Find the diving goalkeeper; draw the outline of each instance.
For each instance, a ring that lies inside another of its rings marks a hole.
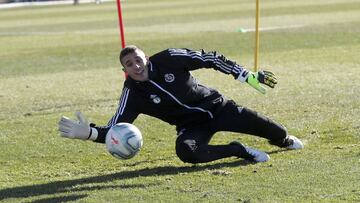
[[[234,156],[256,162],[267,162],[270,158],[267,153],[247,146],[237,141],[224,145],[209,145],[210,140],[216,132],[225,131],[248,134],[261,137],[267,139],[270,144],[289,149],[303,149],[303,143],[296,137],[288,134],[285,127],[250,109],[237,104],[232,100],[225,97],[216,90],[202,85],[191,75],[191,71],[202,68],[214,69],[222,73],[230,75],[241,83],[246,83],[262,93],[267,93],[263,85],[273,88],[278,83],[275,75],[269,71],[250,72],[235,62],[216,52],[195,51],[190,49],[170,48],[149,57],[138,47],[131,45],[121,50],[120,59],[123,69],[128,76],[124,83],[117,110],[106,126],[98,126],[93,123],[89,124],[80,112],[76,113],[78,120],[73,120],[63,116],[59,122],[59,129],[61,136],[65,137],[104,143],[107,132],[115,124],[121,122],[131,123],[142,113],[159,119],[176,127],[177,134],[176,145],[176,154],[183,162],[194,163],[203,163]]]

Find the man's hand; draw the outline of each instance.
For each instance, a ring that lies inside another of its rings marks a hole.
[[[267,93],[266,92],[266,89],[262,86],[259,84],[264,84],[272,88],[274,88],[277,83],[277,80],[275,76],[272,72],[268,71],[260,71],[256,72],[249,72],[247,77],[245,81],[251,86],[262,93],[263,94]]]
[[[77,111],[75,114],[78,120],[72,120],[64,116],[62,116],[58,124],[59,126],[59,130],[62,137],[64,137],[74,139],[78,139],[85,140],[90,139],[95,140],[97,136],[97,131],[95,128],[91,128],[88,121],[84,117],[81,112]]]

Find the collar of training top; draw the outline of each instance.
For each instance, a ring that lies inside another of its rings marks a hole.
[[[158,76],[159,78],[158,71],[158,70],[156,66],[150,61],[149,60],[148,69],[149,80],[157,80]]]
[[[149,80],[157,80],[158,77],[159,79],[158,71],[159,70],[155,67],[151,61],[149,61],[148,68],[148,70]],[[150,81],[145,81],[141,82],[142,81],[137,81],[128,76],[128,77],[125,79],[136,83],[141,83],[148,82]]]

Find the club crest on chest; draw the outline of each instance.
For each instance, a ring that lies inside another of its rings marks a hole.
[[[174,74],[170,73],[168,73],[164,75],[164,78],[166,82],[170,83],[174,81],[175,79],[175,78]]]
[[[150,98],[155,104],[159,104],[161,102],[161,98],[158,96],[154,94],[152,94],[151,96],[150,94]]]

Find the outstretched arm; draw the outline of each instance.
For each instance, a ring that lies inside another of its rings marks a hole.
[[[88,140],[92,140],[101,143],[105,143],[105,138],[108,131],[112,126],[120,122],[124,122],[131,123],[135,120],[138,115],[136,108],[136,104],[133,102],[128,102],[133,98],[130,98],[130,89],[124,87],[120,99],[118,108],[114,116],[110,119],[109,123],[105,126],[97,126],[92,123],[90,124],[83,115],[79,112],[75,113],[77,120],[73,120],[68,118],[69,117],[62,116],[58,124],[59,126],[60,135],[63,137],[74,139]]]
[[[216,51],[206,52],[204,50],[196,51],[188,49],[169,49],[168,51],[171,57],[175,60],[183,65],[189,71],[198,69],[203,68],[212,68],[223,73],[228,74],[232,74],[235,79],[242,75],[246,76],[248,72],[244,67],[231,60],[227,59],[224,55],[218,54]]]
[[[117,109],[115,113],[109,121],[107,125],[105,126],[98,126],[94,127],[98,130],[99,134],[99,135],[95,142],[104,143],[105,141],[106,135],[109,129],[113,126],[120,122],[133,123],[133,122],[137,117],[139,113],[138,108],[140,108],[140,105],[137,105],[135,98],[136,98],[128,87],[124,86],[122,93],[119,100],[119,104]]]
[[[226,74],[230,74],[236,79],[242,82],[247,82],[251,86],[260,92],[264,94],[266,93],[266,89],[259,83],[264,84],[272,88],[274,88],[277,83],[277,79],[273,73],[269,71],[261,71],[253,73],[249,71],[245,68],[234,61],[228,59],[223,55],[219,54],[214,51],[210,52],[206,52],[203,50],[199,51],[195,51],[188,49],[169,49],[168,51],[171,57],[172,57],[180,63],[182,63],[189,71],[202,68],[212,68]]]

